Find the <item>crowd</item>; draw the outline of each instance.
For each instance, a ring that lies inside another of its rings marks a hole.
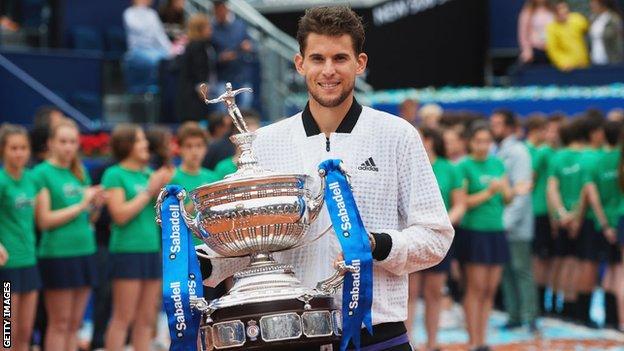
[[[161,296],[160,230],[155,222],[154,200],[163,185],[170,183],[180,184],[189,189],[219,180],[236,171],[237,154],[227,139],[233,131],[230,119],[222,114],[214,114],[208,132],[194,121],[181,124],[175,135],[165,127],[156,126],[145,131],[136,124],[119,124],[112,133],[110,147],[114,158],[88,170],[79,158],[79,130],[76,124],[56,109],[46,107],[37,112],[34,128],[29,132],[19,125],[3,124],[0,134],[0,156],[3,167],[0,171],[1,224],[4,228],[0,236],[0,278],[11,283],[13,334],[13,350],[29,350],[34,329],[38,332],[37,342],[47,350],[75,350],[78,346],[77,332],[81,326],[90,295],[94,294],[94,331],[90,347],[94,349],[121,350],[129,339],[136,350],[149,350],[153,341]],[[254,130],[259,126],[259,120],[250,110],[247,114],[248,127]],[[201,166],[206,160],[214,162],[211,170]],[[42,300],[42,313],[36,314],[38,300]],[[208,289],[207,298],[219,292]],[[206,159],[210,140],[211,157]],[[193,210],[191,202],[187,202],[189,211]]]
[[[564,0],[551,1],[547,0],[527,0],[519,16],[518,25],[518,34],[519,46],[521,51],[519,59],[522,64],[551,64],[564,71],[587,67],[591,65],[605,65],[622,63],[624,59],[624,30],[622,14],[616,0],[588,0],[591,13],[589,20],[581,13],[571,11],[569,3]]]
[[[247,26],[228,9],[226,1],[222,0],[212,1],[214,19],[204,14],[196,14],[187,19],[184,10],[184,0],[168,0],[157,11],[151,7],[153,0],[133,0],[132,5],[123,12],[123,20],[126,31],[128,48],[123,60],[127,67],[147,70],[148,74],[142,77],[139,84],[146,86],[158,84],[163,60],[167,60],[170,69],[179,71],[176,101],[175,116],[185,116],[185,120],[200,120],[211,111],[203,102],[205,94],[199,89],[203,83],[208,87],[207,96],[219,95],[226,82],[230,82],[236,87],[251,86],[252,74],[249,66],[255,59],[256,49],[247,32]],[[251,94],[243,94],[238,103],[241,108],[251,108],[253,101]]]
[[[463,303],[466,327],[471,345],[484,345],[489,315],[500,287],[498,307],[508,313],[506,328],[512,329],[526,326],[535,333],[539,316],[546,314],[591,327],[598,327],[590,315],[591,295],[601,285],[606,294],[606,325],[624,332],[624,264],[621,257],[624,244],[624,173],[621,162],[624,133],[624,115],[621,110],[612,110],[606,118],[599,110],[589,110],[577,116],[533,114],[521,120],[510,110],[497,110],[488,119],[471,114],[445,114],[437,105],[426,105],[419,109],[417,101],[407,100],[401,106],[399,114],[419,128],[451,220],[456,230],[455,242],[447,257],[438,266],[410,275],[410,315],[407,328],[413,327],[416,302],[421,293],[424,299],[428,350],[436,350],[440,312],[448,305],[442,292],[451,291],[456,299]],[[449,289],[444,288],[450,275]]]
[[[495,111],[489,119],[476,115],[446,113],[434,103],[420,107],[414,99],[402,103],[399,114],[418,128],[456,233],[452,250],[438,266],[410,275],[410,314],[406,325],[413,327],[417,298],[424,297],[427,349],[436,350],[439,321],[452,297],[463,303],[470,344],[485,345],[488,316],[495,305],[508,313],[507,329],[527,326],[535,332],[539,316],[546,314],[592,326],[589,310],[592,291],[600,284],[606,293],[606,325],[624,331],[624,266],[621,253],[624,236],[624,202],[621,161],[624,114],[615,109],[606,117],[592,109],[579,116],[533,114],[521,120],[509,110]],[[76,125],[55,108],[41,108],[32,131],[16,125],[2,125],[0,136],[0,154],[3,166],[0,175],[0,223],[5,229],[0,237],[0,277],[12,283],[14,334],[14,350],[26,350],[36,329],[45,349],[76,349],[77,335],[91,292],[94,296],[94,331],[90,348],[121,349],[129,339],[136,350],[148,349],[153,341],[160,302],[160,278],[159,229],[154,221],[154,202],[161,186],[177,182],[188,189],[219,180],[236,170],[236,153],[228,138],[233,133],[231,120],[224,114],[213,115],[208,131],[195,122],[184,122],[175,133],[161,126],[144,130],[136,124],[117,125],[111,136],[112,159],[88,170],[79,159],[79,131]],[[259,126],[259,119],[250,112],[244,113],[252,130]],[[209,299],[224,292],[222,285],[205,293]],[[45,310],[34,323],[39,298]],[[502,303],[495,300],[500,285]],[[188,210],[193,211],[192,203],[187,202]]]

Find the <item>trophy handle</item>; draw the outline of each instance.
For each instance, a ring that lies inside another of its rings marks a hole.
[[[311,217],[310,217],[309,221],[312,222],[315,220],[319,213],[324,201],[326,184],[325,174],[326,174],[325,170],[319,168],[318,173],[321,180],[321,184],[319,192],[316,196],[306,202],[307,204],[307,210]]]
[[[184,221],[191,230],[194,235],[201,240],[203,240],[203,233],[205,233],[200,227],[197,223],[199,218],[199,214],[194,218],[190,216],[186,210],[184,205],[184,201],[186,197],[186,190],[182,189],[177,195],[177,197],[182,217]],[[168,193],[165,187],[163,187],[160,192],[157,198],[155,206],[156,214],[156,222],[160,225],[162,225],[161,211],[161,207],[164,200]]]
[[[344,279],[344,274],[347,272],[355,272],[356,268],[350,265],[346,265],[344,260],[336,263],[335,268],[336,270],[333,275],[328,278],[317,283],[315,290],[325,295],[334,295],[343,283]]]

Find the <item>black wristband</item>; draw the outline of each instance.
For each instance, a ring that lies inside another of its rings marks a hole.
[[[375,240],[375,248],[372,253],[372,257],[377,261],[381,261],[387,258],[392,248],[392,239],[390,235],[386,233],[371,233]]]

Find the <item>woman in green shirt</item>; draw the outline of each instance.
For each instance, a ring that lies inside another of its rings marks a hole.
[[[469,335],[469,344],[472,349],[479,350],[490,349],[485,346],[488,320],[501,276],[503,266],[509,259],[509,250],[503,224],[503,212],[505,204],[513,198],[513,192],[506,177],[503,162],[489,153],[492,145],[492,136],[486,124],[472,125],[468,136],[469,154],[458,165],[463,177],[467,193],[467,210],[456,235],[458,260],[463,263],[466,281],[464,303],[467,330]]]
[[[173,169],[165,167],[153,172],[148,168],[149,159],[148,142],[142,129],[135,124],[120,124],[113,131],[111,141],[113,155],[120,162],[105,171],[102,181],[107,193],[107,205],[112,221],[109,249],[111,253],[112,297],[113,312],[106,334],[105,346],[107,350],[123,350],[128,331],[132,326],[132,343],[135,350],[146,350],[150,348],[161,292],[161,281],[160,230],[155,221],[155,198],[163,186],[170,181]]]
[[[68,119],[64,119],[52,128],[48,142],[49,158],[33,170],[38,185],[41,189],[36,200],[36,222],[42,233],[38,248],[39,264],[44,290],[45,304],[48,321],[44,349],[49,350],[73,350],[77,348],[77,331],[81,325],[91,289],[97,283],[97,274],[94,254],[96,250],[95,238],[90,221],[96,220],[103,201],[103,193],[100,187],[93,187],[86,171],[78,159],[79,139],[79,131],[75,123]]]
[[[422,286],[425,305],[425,325],[428,337],[426,350],[437,350],[437,334],[443,296],[442,292],[447,278],[453,253],[449,251],[444,259],[439,264],[424,271],[410,274],[409,281],[409,292],[408,317],[406,324],[407,329],[411,330],[416,312],[416,303]],[[423,127],[420,131],[424,146],[432,166],[451,223],[455,226],[459,224],[466,210],[466,195],[462,177],[456,167],[445,158],[446,153],[444,140],[442,135],[439,131]],[[416,345],[415,341],[410,344]]]
[[[29,171],[25,168],[30,156],[30,149],[27,131],[22,127],[14,125],[3,125],[0,129],[0,159],[4,164],[4,168],[0,170],[0,226],[0,279],[4,282],[10,282],[11,300],[12,346],[14,350],[23,351],[28,350],[33,327],[38,295],[41,284],[40,276],[36,263],[35,230],[34,223],[34,207],[37,190],[36,185]]]

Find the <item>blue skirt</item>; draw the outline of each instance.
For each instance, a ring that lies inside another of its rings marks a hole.
[[[69,289],[85,287],[93,287],[97,285],[98,279],[98,275],[95,255],[87,255],[83,256],[54,258],[43,258],[39,260],[39,268],[41,275],[44,289]]]
[[[0,268],[0,279],[3,282],[10,282],[11,284],[10,288],[12,293],[25,293],[39,290],[42,284],[38,267],[35,265],[30,267],[8,268]]]
[[[162,260],[160,251],[155,253],[111,253],[111,275],[112,279],[132,279],[145,280],[162,279]]]
[[[502,265],[508,262],[510,258],[510,254],[506,234],[502,231],[481,231],[465,229],[459,229],[456,235],[457,241],[456,252],[458,260],[463,263],[467,263],[491,265]]]

